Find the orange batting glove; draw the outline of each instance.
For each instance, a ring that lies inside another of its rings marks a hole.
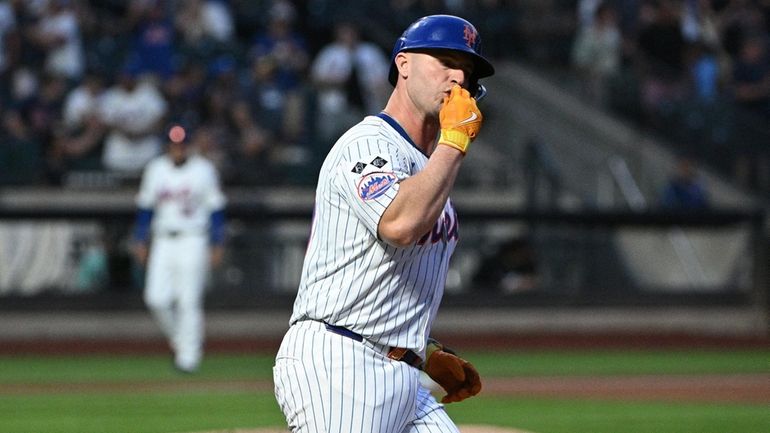
[[[430,339],[426,352],[426,360],[423,366],[423,371],[444,389],[448,393],[441,399],[442,403],[458,402],[475,395],[479,393],[482,386],[478,372],[471,363],[457,356],[435,340]]]
[[[472,98],[467,90],[456,85],[450,90],[450,95],[444,98],[444,103],[440,111],[439,116],[441,131],[438,143],[452,147],[465,154],[469,145],[476,137],[481,127],[483,117],[477,106],[475,99]]]

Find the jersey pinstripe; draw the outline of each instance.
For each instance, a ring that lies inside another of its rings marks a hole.
[[[344,134],[331,149],[321,169],[316,195],[313,224],[291,323],[306,319],[321,321],[348,328],[376,344],[409,348],[422,353],[442,296],[450,257],[455,247],[458,233],[457,217],[450,199],[432,230],[411,247],[397,248],[377,239],[377,228],[380,218],[400,189],[398,182],[422,170],[429,158],[417,148],[394,120],[382,114],[367,117]]]

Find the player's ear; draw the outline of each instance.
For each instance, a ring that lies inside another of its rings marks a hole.
[[[410,64],[410,60],[406,52],[400,52],[395,56],[394,60],[398,73],[401,78],[407,78],[409,74],[408,71]]]

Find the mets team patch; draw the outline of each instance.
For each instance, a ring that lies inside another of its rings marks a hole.
[[[393,172],[372,172],[362,177],[359,182],[357,187],[359,196],[362,200],[366,201],[375,199],[381,196],[397,182],[398,178]]]

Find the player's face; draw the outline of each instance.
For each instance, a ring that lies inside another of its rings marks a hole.
[[[467,88],[467,82],[473,71],[473,62],[469,55],[460,52],[447,50],[430,50],[430,51],[410,53],[412,60],[410,71],[411,85],[411,93],[427,113],[437,115],[443,103],[444,97],[449,95],[452,87],[456,84]]]

